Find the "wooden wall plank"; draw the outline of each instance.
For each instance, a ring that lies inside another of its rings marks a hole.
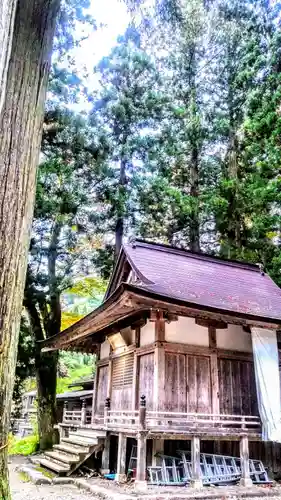
[[[186,412],[187,404],[187,378],[186,369],[185,356],[180,354],[181,355],[178,355],[177,365],[178,373],[177,371],[178,389],[178,411],[181,412]]]
[[[188,389],[187,402],[188,400],[187,408],[188,406],[187,411],[191,413],[193,413],[197,411],[197,399],[196,397],[197,393],[197,389],[196,366],[196,361],[195,356],[189,355],[187,357],[187,371]]]
[[[230,359],[226,358],[219,358],[219,379],[220,401],[220,412],[226,414],[258,415],[257,398],[253,363],[251,361]]]
[[[104,406],[106,397],[107,397],[108,379],[108,366],[101,366],[103,367],[99,367],[98,372],[97,394],[96,410],[97,414],[103,414],[104,410]]]
[[[145,395],[146,397],[147,409],[151,411],[154,409],[154,393],[153,389],[154,383],[154,353],[149,353],[139,357],[139,380],[138,395],[137,408],[139,405],[140,396]]]
[[[177,359],[178,355],[176,354],[166,353],[165,358],[165,388],[166,386],[165,393],[165,410],[170,411],[177,411],[178,405],[178,394],[177,363]]]
[[[197,388],[197,412],[202,413],[212,413],[211,398],[211,384],[210,357],[196,356],[196,366]]]

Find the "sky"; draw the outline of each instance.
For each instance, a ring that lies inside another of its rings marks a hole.
[[[80,43],[80,46],[72,50],[71,54],[75,60],[75,65],[80,77],[85,74],[85,68],[89,78],[83,79],[86,86],[91,91],[99,87],[97,77],[93,72],[93,68],[100,60],[104,56],[108,55],[116,42],[117,36],[123,34],[130,20],[130,17],[124,0],[91,0],[91,8],[84,13],[90,13],[96,21],[97,30],[93,31],[88,31],[84,32],[79,25],[78,35],[83,36],[87,35],[87,38]],[[85,100],[81,95],[79,103],[73,103],[69,106],[76,111],[90,110],[91,104]],[[63,67],[66,62],[62,62]]]
[[[105,27],[99,29],[90,36],[89,40],[85,43],[87,54],[93,56],[96,62],[104,55],[107,55],[114,44],[118,35],[123,33],[127,26],[129,21],[129,15],[124,1],[120,0],[91,0],[91,4],[92,4],[90,12],[96,20],[98,26],[101,22]]]
[[[108,55],[111,49],[115,45],[118,34],[123,34],[129,22],[130,18],[124,1],[120,0],[91,0],[91,7],[88,12],[93,16],[96,21],[98,27],[96,31],[92,32],[87,39],[81,42],[80,47],[76,48],[73,52],[76,62],[76,66],[84,73],[85,66],[90,75],[86,82],[87,86],[92,88],[97,86],[97,82],[93,74],[93,68],[99,61],[102,57]],[[87,108],[87,103],[81,103],[76,107],[81,109],[81,106]]]

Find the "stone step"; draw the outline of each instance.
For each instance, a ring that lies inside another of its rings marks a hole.
[[[84,455],[88,453],[88,448],[83,447],[73,446],[70,444],[64,443],[62,440],[61,443],[53,446],[53,449],[68,453],[72,455],[78,454],[77,455],[78,458],[80,455]]]
[[[79,455],[73,455],[61,452],[62,451],[47,451],[46,450],[45,455],[47,458],[50,458],[60,463],[73,464],[77,463],[81,460],[80,459]]]
[[[60,475],[61,474],[66,474],[70,469],[70,465],[64,464],[60,464],[52,460],[46,459],[42,458],[44,459],[41,459],[40,464],[44,467],[49,469],[55,472]]]
[[[78,445],[87,446],[94,446],[98,444],[98,438],[81,436],[76,433],[77,432],[74,433],[70,432],[68,438],[65,438],[70,440],[70,442],[77,443]]]

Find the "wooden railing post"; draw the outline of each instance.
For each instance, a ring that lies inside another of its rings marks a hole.
[[[108,416],[110,409],[110,399],[108,396],[105,401],[104,410],[104,426],[107,427],[108,423]]]
[[[81,417],[81,424],[82,426],[86,424],[86,401],[85,398],[82,402]]]
[[[62,418],[63,423],[66,422],[66,413],[68,409],[68,405],[67,401],[64,401],[63,414],[63,420]]]
[[[145,430],[146,428],[146,396],[144,395],[142,395],[140,399],[139,416],[139,424],[140,430]]]

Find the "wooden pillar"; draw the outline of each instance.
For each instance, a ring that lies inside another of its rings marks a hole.
[[[111,394],[112,380],[112,359],[109,360],[108,369],[108,374],[107,391],[106,396],[107,398],[111,398]]]
[[[250,476],[249,461],[249,444],[248,437],[249,436],[245,435],[241,437],[240,442],[240,449],[241,471],[241,476],[240,485],[242,486],[249,487],[253,485],[252,480]]]
[[[219,389],[218,366],[217,348],[216,329],[213,325],[208,327],[209,335],[209,346],[212,351],[210,358],[211,376],[211,384],[212,406],[212,413],[217,414],[221,413],[220,412]]]
[[[81,417],[81,424],[83,427],[86,423],[86,401],[84,398],[82,402]]]
[[[139,357],[135,349],[134,354],[133,376],[132,401],[132,411],[135,411],[137,408],[137,400],[139,393]],[[140,347],[140,339],[141,327],[136,327],[135,332],[135,345],[136,349]]]
[[[154,402],[154,410],[159,411],[164,410],[165,398],[165,353],[163,343],[165,340],[165,321],[162,311],[157,311],[156,315],[155,324],[155,340],[154,363],[154,392],[153,396]]]
[[[147,489],[146,474],[146,470],[147,448],[147,441],[146,432],[140,431],[137,438],[137,465],[135,485],[135,490],[142,491]]]
[[[198,436],[193,436],[191,440],[191,454],[192,472],[192,476],[191,485],[192,487],[197,489],[202,487],[203,486],[202,481],[200,463],[200,440]]]
[[[142,395],[140,399],[139,416],[139,429],[141,430],[145,430],[146,428],[146,396],[144,395]]]
[[[97,393],[98,385],[99,368],[96,364],[96,369],[94,381],[93,392],[92,411],[92,415],[91,422],[94,423],[96,414]],[[100,346],[97,347],[96,359],[96,363],[97,363],[100,357]]]
[[[64,402],[63,413],[63,415],[62,422],[65,423],[67,419],[66,414],[66,413],[68,409],[68,402],[66,399]]]
[[[102,460],[101,473],[102,475],[109,474],[110,472],[109,462],[110,458],[110,435],[107,435],[104,441],[104,447],[102,455]]]
[[[126,456],[127,438],[125,434],[121,433],[119,433],[118,441],[118,445],[117,466],[117,472],[115,478],[116,481],[121,483],[126,481]]]

